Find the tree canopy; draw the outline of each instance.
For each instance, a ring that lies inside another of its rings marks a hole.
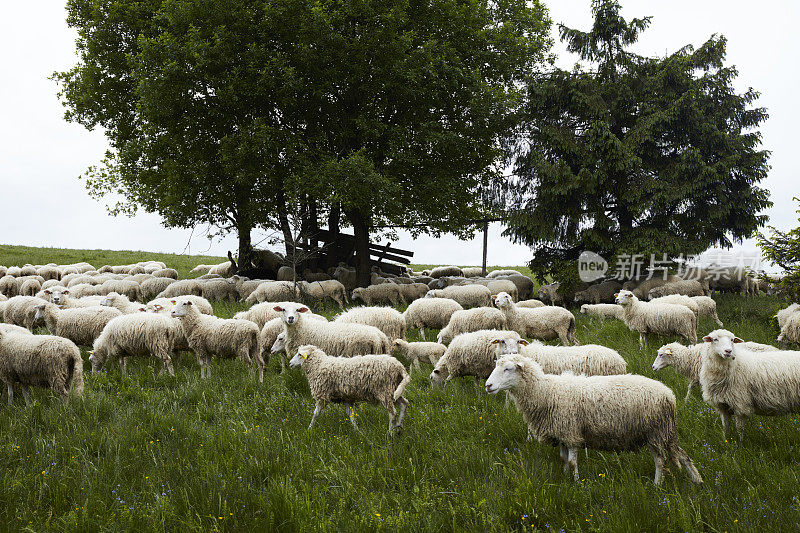
[[[161,214],[167,226],[190,227],[203,222],[240,234],[240,257],[250,248],[250,230],[258,226],[288,230],[286,206],[300,205],[311,227],[325,221],[337,233],[342,212],[355,230],[362,279],[368,278],[368,235],[378,225],[431,224],[423,231],[469,233],[467,222],[485,211],[480,192],[496,178],[505,154],[503,147],[518,120],[527,78],[544,59],[549,47],[547,10],[537,1],[433,0],[272,0],[255,2],[240,0],[69,0],[67,22],[78,30],[79,64],[56,76],[69,120],[105,129],[111,149],[103,165],[89,169],[87,185],[95,194],[121,193],[125,199],[116,212],[131,212],[138,208]]]
[[[508,233],[514,240],[534,247],[531,269],[540,276],[551,275],[568,283],[577,279],[576,261],[583,250],[595,251],[610,260],[621,254],[655,254],[658,258],[699,253],[713,245],[726,246],[751,234],[767,220],[760,212],[771,204],[767,191],[757,186],[768,172],[768,152],[760,148],[761,138],[757,128],[768,116],[764,108],[751,107],[759,94],[751,88],[739,95],[732,86],[737,70],[724,64],[726,39],[715,35],[695,50],[690,44],[663,58],[642,57],[629,50],[650,23],[650,17],[627,21],[621,17],[619,3],[613,0],[595,0],[591,6],[596,21],[588,33],[559,25],[561,39],[590,66],[537,74],[530,85],[514,174],[506,190],[510,216]]]
[[[781,279],[780,283],[787,293],[796,299],[800,296],[800,225],[787,232],[780,231],[769,225],[769,235],[759,232],[757,236],[758,242],[765,258],[782,268],[785,274]],[[793,200],[800,202],[800,197]]]

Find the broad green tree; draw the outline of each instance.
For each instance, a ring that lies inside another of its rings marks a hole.
[[[762,149],[758,127],[768,116],[764,109],[751,106],[759,95],[752,88],[738,95],[732,85],[738,71],[725,63],[726,38],[715,35],[697,49],[687,45],[666,57],[650,58],[635,54],[629,50],[650,23],[650,17],[627,21],[619,15],[620,5],[614,0],[593,1],[594,26],[587,32],[560,26],[560,35],[570,52],[578,54],[584,65],[569,71],[559,69],[537,75],[530,88],[515,175],[509,184],[511,215],[508,233],[516,240],[535,248],[531,268],[540,276],[551,275],[570,285],[577,277],[576,259],[583,250],[592,250],[612,260],[617,254],[675,255],[700,253],[712,245],[726,246],[752,234],[767,218],[759,213],[769,205],[768,192],[757,185],[768,174],[768,152]]]
[[[800,225],[786,233],[768,225],[769,235],[759,232],[757,236],[758,242],[765,258],[782,268],[785,274],[780,283],[787,293],[797,299],[800,294]],[[793,200],[800,202],[800,197]],[[800,214],[800,208],[797,213]]]

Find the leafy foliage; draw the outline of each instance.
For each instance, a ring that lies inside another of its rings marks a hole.
[[[800,293],[800,226],[787,232],[782,232],[771,226],[767,226],[770,231],[769,237],[761,232],[757,233],[758,244],[762,251],[764,257],[784,269],[785,275],[780,282],[781,286],[790,294],[797,298]],[[793,199],[800,202],[800,198]]]
[[[578,277],[574,263],[582,250],[592,250],[611,259],[618,254],[654,254],[658,257],[700,253],[711,245],[727,246],[749,235],[767,220],[760,212],[770,205],[767,191],[756,186],[768,174],[768,152],[760,149],[761,137],[756,128],[768,117],[764,109],[750,107],[759,94],[752,89],[737,95],[732,86],[737,70],[724,64],[726,39],[715,35],[696,50],[689,45],[663,58],[642,57],[626,50],[650,24],[650,17],[626,22],[619,14],[620,5],[614,0],[597,0],[593,3],[594,25],[589,33],[560,26],[560,35],[570,49],[596,68],[557,69],[535,76],[529,94],[519,156],[516,161],[515,175],[508,187],[513,208],[508,233],[517,241],[536,248],[530,267],[539,276],[551,275],[565,282]]]

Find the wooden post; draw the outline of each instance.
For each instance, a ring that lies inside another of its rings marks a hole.
[[[488,237],[488,219],[484,219],[483,224],[483,251],[482,272],[482,276],[485,277],[487,276],[487,259]]]

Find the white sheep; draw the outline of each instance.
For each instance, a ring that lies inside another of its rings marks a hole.
[[[358,287],[353,290],[351,296],[351,301],[360,300],[369,306],[376,304],[390,304],[394,306],[398,306],[405,303],[402,290],[401,285],[390,283],[383,283],[376,285],[370,285],[366,287]]]
[[[430,288],[424,283],[411,282],[413,283],[405,284],[399,286],[401,296],[404,301],[409,303],[424,297]]]
[[[187,279],[178,281],[169,285],[156,296],[156,298],[174,298],[180,296],[192,295],[201,296],[202,294],[202,287],[198,281],[193,279]]]
[[[38,279],[30,278],[23,282],[19,289],[18,294],[25,296],[34,296],[42,289],[41,284]]]
[[[537,299],[528,299],[526,300],[521,300],[515,303],[518,307],[527,308],[532,308],[543,307],[547,304]]]
[[[640,345],[647,347],[647,337],[649,333],[653,333],[666,335],[675,334],[685,337],[689,343],[697,343],[697,316],[688,308],[682,305],[647,302],[640,301],[631,291],[623,290],[617,296],[617,303],[623,307],[623,320],[629,329],[639,332],[640,338]]]
[[[492,292],[486,287],[481,285],[469,285],[463,286],[458,285],[446,287],[443,289],[431,290],[427,292],[425,298],[447,298],[457,301],[463,308],[480,307],[487,307],[491,305]]]
[[[269,361],[271,354],[280,352],[281,368],[281,373],[285,370],[287,359],[285,349],[285,336],[283,321],[278,313],[278,316],[266,322],[260,330],[259,341],[261,352],[261,356],[266,365]],[[328,320],[323,316],[309,312],[304,316],[307,319],[326,321]]]
[[[549,306],[537,308],[519,308],[507,293],[500,293],[495,297],[494,304],[506,315],[506,327],[511,330],[516,331],[522,336],[544,340],[551,340],[557,338],[565,345],[573,344],[578,345],[579,343],[575,336],[575,317],[571,312],[561,307]]]
[[[547,374],[560,374],[568,371],[576,374],[593,375],[613,375],[626,373],[627,364],[617,351],[604,346],[591,344],[576,346],[549,346],[536,341],[529,343],[523,339],[506,338],[500,337],[492,341],[497,347],[497,357],[518,353],[536,361]]]
[[[104,295],[114,292],[126,296],[129,300],[141,302],[143,300],[140,285],[134,281],[126,280],[106,280],[100,287],[97,294]]]
[[[110,292],[105,297],[102,303],[103,306],[115,308],[124,314],[138,313],[147,311],[147,307],[145,305],[138,302],[132,302],[124,295],[114,292]]]
[[[246,299],[246,303],[250,304],[266,302],[270,302],[292,300],[298,297],[294,284],[287,281],[267,281],[260,284]]]
[[[307,377],[312,395],[316,403],[309,429],[312,429],[317,418],[327,404],[333,402],[346,404],[352,425],[358,431],[355,419],[354,403],[365,402],[381,405],[389,412],[389,432],[401,433],[408,402],[403,396],[406,387],[411,379],[401,362],[388,355],[365,355],[348,358],[332,357],[314,345],[305,345],[300,347],[290,362],[292,369],[301,366]]]
[[[34,335],[31,331],[23,327],[11,324],[0,323],[0,333],[13,333],[17,334]]]
[[[141,282],[140,288],[144,300],[150,300],[154,298],[159,294],[164,291],[172,284],[177,282],[176,280],[165,277],[154,277]]]
[[[211,267],[208,272],[210,274],[217,274],[227,278],[235,272],[232,272],[233,265],[231,261],[225,261]]]
[[[483,267],[462,267],[462,275],[467,278],[474,277],[479,277],[483,276]]]
[[[703,353],[706,348],[706,343],[685,346],[679,343],[671,343],[660,347],[652,366],[653,370],[657,372],[669,366],[673,367],[676,373],[685,377],[689,380],[687,392],[685,398],[686,402],[690,399],[693,386],[698,385]],[[778,348],[768,345],[752,342],[744,342],[742,347],[753,352],[761,352],[778,351]]]
[[[488,273],[486,277],[490,278],[494,278],[504,276],[518,275],[523,276],[523,274],[517,270],[509,269],[497,269],[499,270],[494,270]]]
[[[444,344],[433,342],[408,342],[402,339],[394,339],[392,347],[394,354],[398,354],[410,361],[410,369],[421,370],[420,361],[435,365],[444,354],[447,348]]]
[[[345,312],[338,315],[333,322],[338,323],[351,323],[362,324],[376,327],[386,335],[390,343],[397,339],[405,339],[407,328],[405,318],[400,312],[393,308],[389,307],[380,307],[361,306],[354,307]]]
[[[654,484],[660,485],[663,475],[663,469],[669,460],[677,469],[685,468],[694,483],[702,484],[702,478],[691,460],[678,443],[676,404],[675,397],[671,390],[659,382],[638,375],[586,376],[567,373],[559,375],[545,374],[536,362],[520,354],[501,356],[484,386],[491,395],[503,390],[508,391],[532,434],[541,441],[559,445],[565,473],[572,469],[574,481],[579,481],[577,457],[580,447],[612,451],[633,451],[647,445],[655,461]]]
[[[71,388],[77,396],[81,396],[84,388],[83,377],[83,362],[78,347],[66,338],[47,335],[28,335],[6,332],[0,329],[0,380],[6,384],[8,395],[8,404],[13,405],[14,384],[20,384],[26,404],[30,404],[29,386],[41,386],[48,387],[61,397],[67,404]]]
[[[796,313],[800,312],[800,304],[796,303],[792,303],[791,305],[786,308],[779,311],[775,316],[777,319],[779,329],[782,329],[790,317]]]
[[[178,271],[174,269],[170,268],[159,268],[150,273],[151,275],[157,278],[168,278],[176,280],[178,279]]]
[[[444,389],[452,378],[467,376],[474,376],[476,386],[480,386],[479,379],[485,379],[490,375],[495,366],[496,352],[496,339],[503,339],[510,338],[519,340],[521,336],[515,331],[485,330],[467,333],[456,336],[452,341],[443,355],[436,364],[430,376],[431,383],[440,385]]]
[[[447,325],[441,330],[437,336],[437,343],[449,344],[455,336],[460,334],[482,330],[498,330],[506,328],[506,318],[503,312],[497,309],[490,307],[480,307],[476,308],[457,311],[453,313]]]
[[[162,314],[141,312],[134,314],[124,314],[110,320],[94,343],[89,360],[92,365],[92,372],[96,372],[109,360],[119,360],[121,370],[124,375],[126,371],[127,356],[155,356],[162,362],[162,373],[166,370],[173,376],[175,375],[170,354],[174,348],[175,341],[174,324],[171,318]]]
[[[123,315],[120,311],[112,307],[102,307],[102,306],[61,309],[54,303],[43,303],[35,306],[35,322],[42,320],[51,334],[69,339],[77,345],[82,346],[92,346],[94,342],[100,335],[109,321],[118,316]]]
[[[649,299],[659,298],[664,296],[678,294],[688,296],[703,296],[706,294],[701,283],[695,280],[682,280],[680,281],[671,282],[651,289],[648,293]]]
[[[800,313],[796,313],[789,315],[784,324],[777,339],[781,343],[791,343],[800,344]]]
[[[239,294],[235,280],[228,278],[213,279],[205,280],[201,283],[202,296],[210,301],[224,301],[228,300],[234,302],[238,300]]]
[[[447,276],[463,276],[463,272],[461,268],[456,266],[438,266],[432,269],[429,274],[432,278],[436,279]]]
[[[3,316],[4,322],[17,325],[32,330],[34,325],[35,306],[45,302],[45,300],[30,296],[14,296],[4,303],[4,309]]]
[[[196,274],[207,274],[211,268],[212,268],[217,265],[209,264],[198,264],[198,265],[191,269],[189,273]]]
[[[609,318],[623,320],[623,308],[616,304],[583,304],[580,308],[580,313],[590,316],[595,316],[604,319]]]
[[[743,437],[744,424],[749,416],[756,415],[775,416],[800,412],[800,352],[789,351],[755,352],[740,347],[742,340],[729,331],[721,329],[712,332],[703,338],[706,344],[702,359],[699,381],[703,391],[703,399],[716,408],[720,415],[723,428],[723,435],[727,436],[731,416],[735,418],[740,441]]]
[[[191,349],[197,355],[201,368],[201,377],[210,377],[211,356],[234,358],[238,357],[249,366],[255,361],[259,371],[259,381],[263,383],[264,363],[261,357],[261,350],[259,344],[259,329],[256,324],[247,320],[231,319],[223,319],[201,313],[192,302],[183,300],[177,303],[170,314],[174,318],[179,318],[186,338]]]
[[[170,298],[156,298],[147,303],[148,310],[160,312],[168,315],[178,303],[182,301],[191,301],[192,303],[201,314],[214,315],[213,307],[210,302],[201,296],[191,295],[186,295]],[[156,306],[160,306],[160,309],[156,310]]]
[[[285,329],[285,347],[287,354],[293,353],[301,346],[307,344],[313,344],[328,353],[338,356],[350,357],[355,355],[378,354],[385,354],[390,352],[390,344],[385,334],[375,327],[361,324],[328,322],[305,320],[303,315],[309,312],[308,307],[300,304],[290,304],[282,306],[276,306],[275,310],[281,313]]]
[[[300,282],[298,287],[301,297],[314,299],[320,301],[330,299],[338,305],[342,310],[347,300],[347,296],[345,286],[337,280],[332,280],[327,280],[310,282],[304,281]]]
[[[407,329],[418,329],[422,339],[425,339],[425,329],[442,329],[448,324],[452,314],[464,309],[457,301],[447,298],[423,298],[412,302],[403,313],[407,325]]]

